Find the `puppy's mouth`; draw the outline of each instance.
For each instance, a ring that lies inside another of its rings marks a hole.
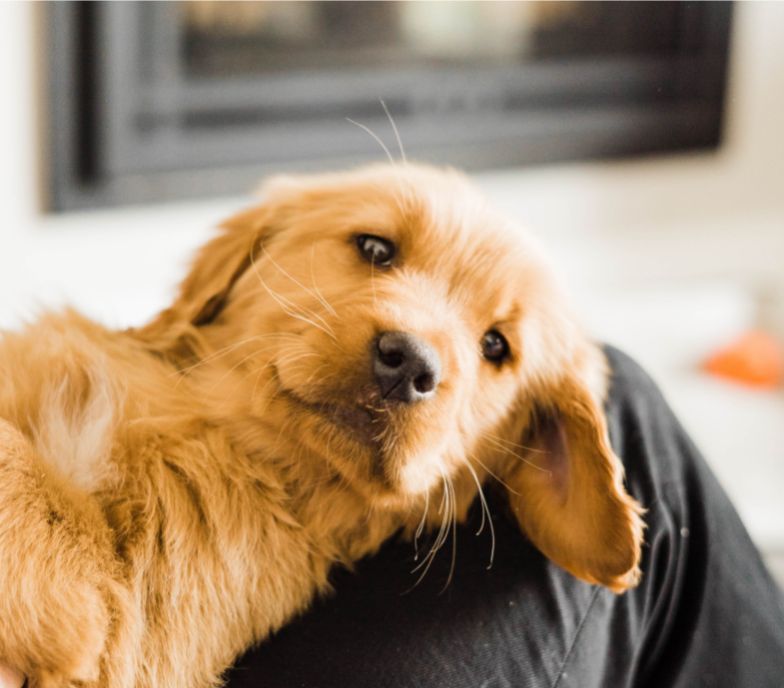
[[[385,421],[382,409],[376,409],[368,403],[357,402],[353,404],[342,404],[327,402],[313,402],[305,400],[293,391],[281,386],[280,391],[281,395],[294,404],[311,412],[350,435],[351,438],[364,445],[378,450],[379,438],[384,428]]]

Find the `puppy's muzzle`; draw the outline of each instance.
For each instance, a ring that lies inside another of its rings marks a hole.
[[[427,399],[434,396],[441,377],[441,364],[438,354],[429,344],[410,333],[400,332],[384,332],[377,337],[372,349],[372,360],[374,377],[383,398],[389,401],[396,401],[408,404]]]

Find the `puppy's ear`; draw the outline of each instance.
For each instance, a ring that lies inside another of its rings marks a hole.
[[[251,265],[258,251],[268,213],[266,207],[257,207],[236,215],[223,223],[221,234],[206,244],[198,253],[190,271],[181,285],[179,294],[171,309],[177,312],[179,318],[197,327],[211,323],[224,307],[233,286]]]
[[[213,322],[224,308],[235,284],[250,267],[258,256],[262,239],[271,233],[271,210],[268,203],[247,210],[232,217],[222,223],[219,234],[200,249],[171,306],[160,313],[147,325],[132,333],[155,351],[185,358],[192,355],[192,341],[198,329]]]
[[[522,442],[529,449],[524,461],[519,461],[507,478],[512,509],[523,531],[547,557],[577,577],[589,582],[601,584],[618,593],[636,585],[640,575],[639,565],[643,533],[642,508],[624,489],[622,464],[610,447],[605,418],[601,405],[580,375],[569,374],[550,386],[541,402],[528,415]]]
[[[168,311],[178,320],[197,327],[212,323],[224,307],[234,285],[251,266],[258,256],[262,241],[267,239],[276,232],[285,215],[298,207],[298,201],[307,186],[306,178],[298,176],[274,176],[264,182],[258,191],[266,198],[264,204],[252,207],[233,216],[221,224],[221,233],[201,248],[180,288],[179,295]]]

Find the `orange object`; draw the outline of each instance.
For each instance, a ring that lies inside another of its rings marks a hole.
[[[784,379],[784,352],[775,338],[763,331],[749,331],[727,346],[720,349],[706,359],[702,368],[713,375],[734,380],[751,386],[769,388],[778,386]]]

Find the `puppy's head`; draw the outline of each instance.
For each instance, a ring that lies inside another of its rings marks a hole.
[[[621,591],[637,581],[641,539],[640,509],[623,489],[621,464],[609,446],[601,403],[605,377],[603,358],[576,325],[537,250],[492,212],[463,176],[450,171],[409,165],[372,167],[344,174],[274,179],[267,187],[265,203],[226,222],[223,234],[203,249],[174,306],[158,320],[170,329],[195,330],[218,350],[233,347],[232,367],[248,384],[235,390],[263,422],[278,425],[283,442],[296,443],[303,461],[324,461],[377,505],[398,508],[441,486],[451,475],[492,471],[508,485],[511,507],[525,532],[546,555],[578,577]]]

